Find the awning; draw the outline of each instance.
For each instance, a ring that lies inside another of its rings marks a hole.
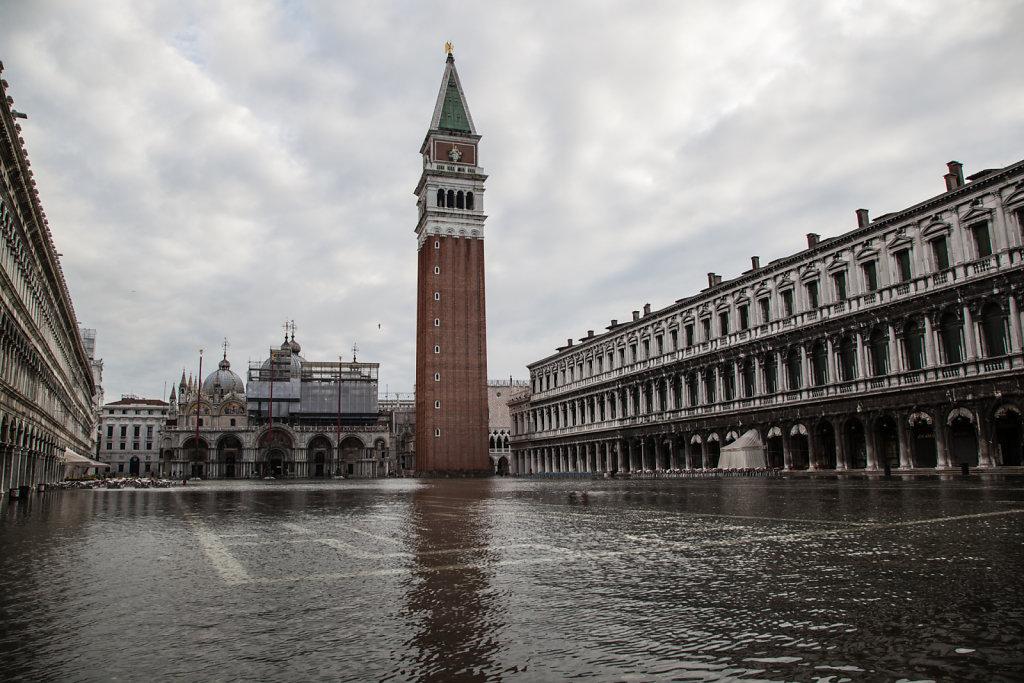
[[[66,466],[87,467],[106,467],[109,465],[94,460],[75,452],[67,447],[61,459]]]

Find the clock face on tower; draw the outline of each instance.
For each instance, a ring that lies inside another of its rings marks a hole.
[[[432,157],[433,161],[443,163],[454,163],[466,166],[476,166],[476,148],[474,144],[470,143],[457,142],[444,140],[434,140],[432,144]]]

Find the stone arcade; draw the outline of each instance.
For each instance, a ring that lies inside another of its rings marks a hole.
[[[655,312],[647,305],[622,324],[614,319],[604,332],[569,341],[554,354],[529,365],[531,391],[511,402],[513,472],[629,472],[716,467],[720,448],[750,429],[756,429],[771,466],[788,469],[833,470],[1021,466],[1024,398],[1021,305],[1024,294],[1024,161],[964,178],[961,163],[949,162],[945,193],[871,221],[866,210],[857,210],[857,228],[832,239],[808,234],[807,249],[762,266],[754,256],[749,270],[729,281],[709,272],[707,289]]]

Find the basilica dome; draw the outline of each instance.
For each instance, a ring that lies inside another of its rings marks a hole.
[[[218,387],[225,394],[233,393],[244,394],[245,392],[244,382],[239,376],[230,369],[230,363],[225,357],[219,364],[218,369],[206,377],[202,387],[203,394],[212,396]]]

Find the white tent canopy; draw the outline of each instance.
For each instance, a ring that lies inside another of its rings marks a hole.
[[[735,441],[721,448],[718,469],[747,469],[766,468],[764,446],[756,429],[750,429]]]
[[[64,468],[64,477],[67,478],[73,475],[78,475],[87,474],[90,468],[106,468],[107,464],[96,461],[75,452],[67,447],[61,458]]]

